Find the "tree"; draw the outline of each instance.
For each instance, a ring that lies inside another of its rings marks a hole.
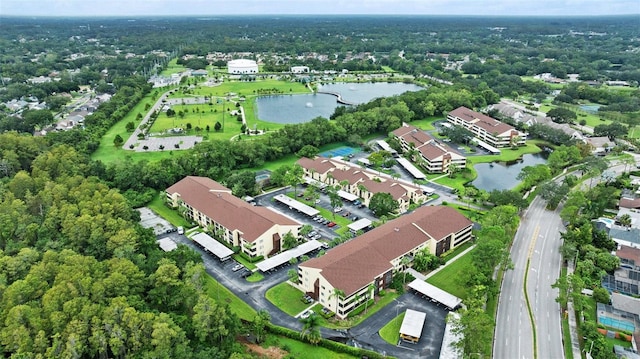
[[[311,344],[317,344],[321,339],[321,334],[319,329],[320,323],[320,318],[316,313],[312,313],[309,317],[302,319],[303,327],[300,335],[303,339],[307,339]]]
[[[618,221],[622,226],[629,227],[631,226],[632,220],[631,216],[627,213],[626,213],[616,219],[618,220]]]
[[[560,202],[569,192],[570,188],[565,183],[560,184],[554,181],[550,181],[540,186],[540,196],[547,201],[547,208],[552,210],[556,208]]]
[[[289,281],[290,281],[293,283],[298,283],[299,279],[298,271],[295,269],[289,269],[287,273]]]
[[[560,123],[570,123],[568,124],[574,123],[577,118],[576,112],[560,107],[556,108],[552,109],[548,112],[547,111],[547,116],[551,118],[553,122]]]
[[[128,123],[127,121],[126,127],[126,131],[129,132],[133,132],[135,128],[135,125],[133,121],[129,121]]]
[[[297,197],[297,187],[302,181],[303,176],[304,172],[303,168],[297,164],[293,164],[289,169],[284,176],[284,182],[288,185],[294,187],[294,193]]]
[[[173,108],[168,108],[170,109],[167,109],[166,113],[167,117],[174,117],[176,114],[175,110],[171,109]]]
[[[296,247],[298,243],[298,239],[289,231],[284,235],[283,240],[283,250],[284,250]]]
[[[113,142],[115,147],[121,147],[123,145],[124,141],[122,137],[118,134],[115,137]]]
[[[395,212],[399,207],[398,203],[391,194],[384,192],[378,192],[373,195],[369,203],[369,207],[374,213],[378,217],[391,213]]]
[[[337,288],[333,288],[333,290],[330,296],[329,295],[329,300],[330,300],[333,298],[335,298],[336,302],[335,307],[336,314],[337,313],[339,306],[339,300],[343,299],[345,296],[345,292],[342,290]]]
[[[319,151],[320,150],[316,147],[312,145],[306,145],[300,149],[297,153],[297,156],[302,157],[311,158],[311,159],[318,155]]]
[[[337,186],[329,186],[326,188],[326,192],[329,198],[332,209],[333,215],[334,220],[335,218],[335,209],[341,206],[342,204],[342,199],[338,194],[338,190],[339,186],[335,185]]]
[[[214,130],[217,132],[219,132],[222,128],[222,127],[221,123],[217,121],[214,126]]]
[[[257,312],[253,322],[253,332],[255,336],[258,343],[260,343],[263,341],[266,334],[266,328],[268,324],[271,320],[271,317],[268,311],[263,309]]]

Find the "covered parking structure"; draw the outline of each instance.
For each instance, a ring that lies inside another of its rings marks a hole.
[[[400,157],[395,160],[404,168],[404,169],[416,179],[425,179],[426,175],[416,167],[408,160],[404,158]]]
[[[358,198],[358,196],[342,190],[338,190],[337,193],[340,197],[347,201],[352,202],[357,200]]]
[[[177,249],[177,244],[170,238],[167,237],[156,240],[160,247],[163,251],[168,252]]]
[[[310,177],[306,176],[303,179],[306,184],[309,185],[313,185],[321,189],[325,188],[328,185],[324,183],[316,180]]]
[[[263,272],[267,272],[279,266],[289,262],[292,258],[296,258],[318,249],[322,247],[322,243],[316,240],[311,240],[291,249],[278,254],[256,264],[256,266],[259,270]]]
[[[492,154],[496,154],[496,155],[501,153],[501,151],[497,148],[477,138],[475,138],[470,141],[473,143],[474,143],[483,148]]]
[[[198,233],[191,238],[195,242],[207,252],[212,254],[219,258],[222,262],[228,259],[235,253],[230,249],[205,233]]]
[[[394,157],[398,157],[398,152],[389,145],[386,141],[382,140],[378,140],[377,142],[376,140],[377,145],[383,150],[388,152]]]
[[[294,209],[308,216],[312,217],[318,215],[320,211],[305,204],[291,198],[283,194],[279,194],[273,197],[273,198],[278,201],[288,206],[292,209]]]
[[[411,309],[407,309],[402,323],[400,329],[399,334],[401,339],[405,341],[413,343],[417,343],[420,339],[425,321],[426,317],[426,313],[417,311]]]
[[[431,299],[431,301],[441,303],[450,310],[453,310],[459,307],[463,300],[455,296],[420,279],[416,279],[407,285],[412,289],[421,294]]]
[[[347,226],[351,232],[355,233],[361,230],[363,230],[371,226],[372,222],[372,221],[366,218],[362,218],[352,223]]]

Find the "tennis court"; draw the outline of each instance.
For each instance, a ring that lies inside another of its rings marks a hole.
[[[334,157],[340,156],[345,157],[351,154],[355,154],[361,150],[353,148],[352,147],[342,146],[344,147],[339,147],[331,150],[320,153],[320,156],[329,158]]]

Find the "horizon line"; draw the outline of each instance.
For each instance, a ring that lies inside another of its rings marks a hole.
[[[542,17],[549,18],[554,18],[599,17],[627,17],[640,16],[640,12],[629,14],[533,14],[518,14],[514,15],[496,14],[442,14],[379,14],[375,13],[345,14],[305,14],[287,13],[279,14],[275,13],[271,14],[184,14],[180,15],[166,14],[136,14],[128,15],[114,14],[110,15],[106,14],[102,15],[36,15],[14,14],[0,14],[0,18],[4,17],[25,18],[120,18],[143,17],[153,17],[176,18],[186,17],[207,18],[236,17],[261,17],[284,16],[335,16],[339,17],[360,16],[399,17],[431,17],[435,16],[452,17],[475,17],[479,18],[486,17],[493,17],[512,18],[525,17],[538,18]]]

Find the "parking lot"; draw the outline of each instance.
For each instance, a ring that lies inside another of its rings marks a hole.
[[[176,230],[170,223],[158,215],[150,209],[146,207],[142,207],[137,209],[140,213],[141,223],[142,227],[147,228],[151,228],[156,236]]]
[[[289,217],[294,219],[302,224],[307,224],[313,227],[312,231],[316,232],[314,236],[308,237],[310,239],[316,239],[322,241],[330,241],[340,236],[335,231],[342,227],[330,224],[334,221],[334,216],[323,217],[319,215],[314,217],[308,216],[273,199],[276,195],[289,193],[295,191],[292,189],[283,189],[259,196],[255,200],[257,205],[268,207]],[[349,218],[350,223],[358,219],[369,218],[372,222],[378,220],[367,207],[362,206],[360,209],[359,206],[347,201],[343,200],[342,209],[339,213],[335,213],[335,217]],[[316,208],[321,207],[329,211],[334,212],[327,194],[322,193],[319,200],[316,204]],[[302,192],[303,188],[297,188],[298,193]]]

